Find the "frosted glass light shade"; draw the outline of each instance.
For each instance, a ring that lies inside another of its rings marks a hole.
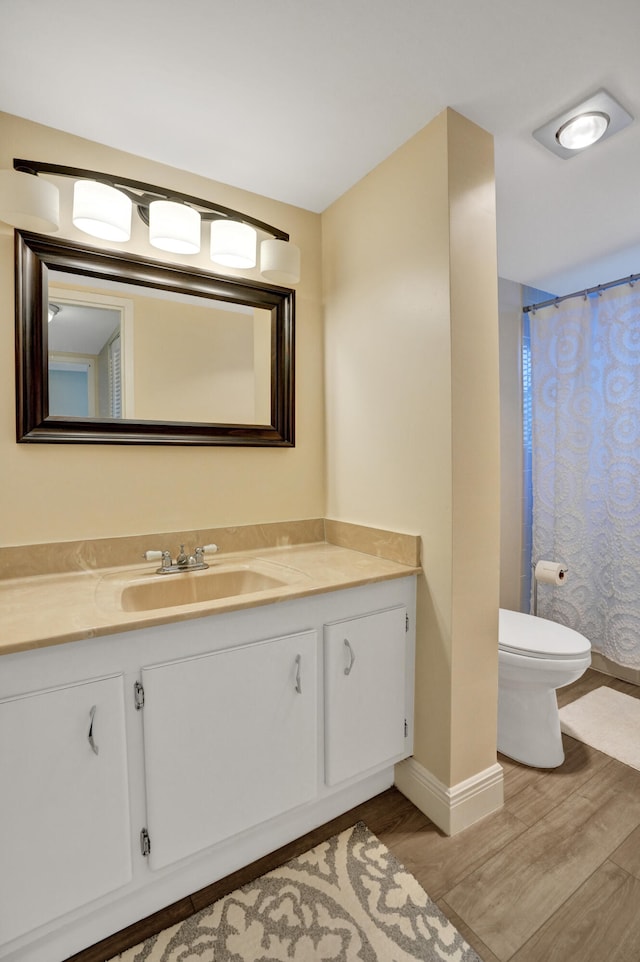
[[[201,219],[200,214],[195,209],[184,204],[168,201],[159,200],[152,202],[149,206],[149,240],[152,245],[158,248],[169,252],[181,254],[194,254],[200,252]]]
[[[264,277],[279,284],[289,285],[298,283],[300,279],[300,270],[301,256],[299,248],[289,242],[277,239],[262,240],[260,256],[261,263],[260,270]]]
[[[609,124],[609,116],[603,112],[593,111],[580,114],[563,124],[556,133],[556,138],[562,147],[572,150],[578,150],[591,145],[598,141],[605,133]]]
[[[242,268],[253,268],[256,264],[257,231],[249,225],[231,220],[220,219],[213,221],[211,225],[210,256],[212,261],[227,267]]]
[[[98,182],[88,180],[86,181],[77,181],[74,186],[73,214],[72,218],[74,226],[85,233],[105,240],[122,242],[129,240],[131,231],[132,202],[126,195],[114,187]]]
[[[59,192],[56,186],[38,176],[24,172],[9,169],[0,171],[0,221],[18,228],[38,232],[53,232],[59,230]]]

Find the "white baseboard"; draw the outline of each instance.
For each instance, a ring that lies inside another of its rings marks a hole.
[[[447,787],[412,757],[397,764],[395,768],[395,786],[404,794],[447,835],[454,835],[491,813],[500,809],[504,801],[503,770],[498,763],[451,787]]]

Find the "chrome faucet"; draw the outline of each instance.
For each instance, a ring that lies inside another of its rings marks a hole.
[[[192,555],[184,551],[184,544],[181,544],[176,559],[172,561],[170,550],[149,550],[144,553],[143,558],[148,561],[161,560],[161,566],[156,570],[156,574],[169,574],[207,569],[209,566],[204,560],[205,553],[214,553],[219,550],[217,544],[212,544],[196,547]]]

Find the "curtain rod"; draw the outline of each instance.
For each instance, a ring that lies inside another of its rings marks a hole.
[[[531,312],[535,314],[536,310],[545,307],[553,305],[558,306],[561,301],[575,297],[581,296],[586,299],[587,295],[594,293],[602,293],[603,291],[613,287],[625,284],[632,286],[636,280],[640,279],[640,273],[631,275],[607,283],[582,290],[569,294],[552,298],[546,300],[523,308],[523,312],[527,313]]]

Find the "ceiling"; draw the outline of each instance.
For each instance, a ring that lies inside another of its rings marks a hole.
[[[66,302],[59,297],[54,303],[59,307],[59,311],[48,324],[48,348],[50,353],[69,353],[88,356],[98,356],[107,342],[120,327],[121,313],[117,310]]]
[[[102,3],[73,0],[0,0],[0,110],[318,212],[324,209],[448,105],[490,132],[495,140],[499,275],[559,295],[640,271],[640,3],[636,0],[375,0],[114,0]],[[535,141],[531,132],[603,86],[637,120],[621,132],[568,160],[558,158]]]

